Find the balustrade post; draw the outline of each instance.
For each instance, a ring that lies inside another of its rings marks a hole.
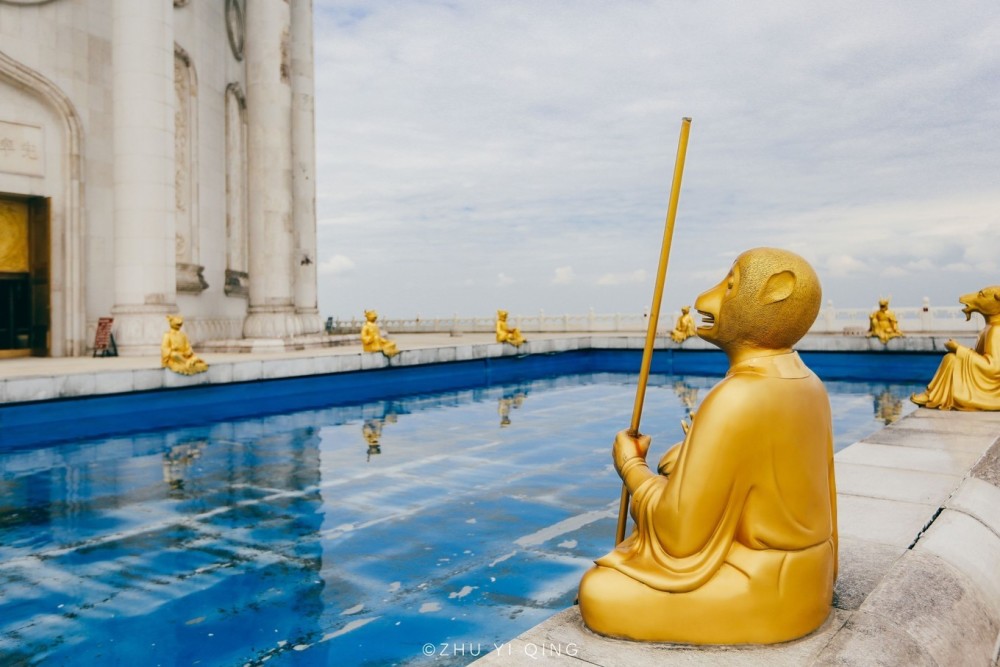
[[[929,297],[924,296],[922,300],[922,306],[920,314],[921,331],[926,332],[932,331],[934,327],[934,319],[930,307],[930,302]]]

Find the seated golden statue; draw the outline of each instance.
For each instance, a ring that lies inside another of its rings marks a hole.
[[[365,310],[366,321],[361,330],[361,339],[364,352],[381,352],[387,357],[395,356],[398,352],[397,348],[395,343],[382,336],[376,321],[378,316],[376,311],[372,310]]]
[[[985,318],[986,328],[979,334],[975,349],[963,346],[952,340],[946,341],[945,348],[949,351],[944,356],[926,391],[911,396],[911,400],[922,407],[971,411],[1000,411],[1000,286],[991,286],[974,293],[963,295],[959,300],[965,307],[963,311],[969,321],[973,313],[979,313]]]
[[[878,338],[885,345],[889,340],[896,337],[902,337],[903,335],[899,328],[897,319],[893,311],[888,308],[889,304],[889,299],[879,299],[879,309],[871,313],[870,318],[870,323],[869,336]]]
[[[690,337],[695,335],[695,325],[692,317],[689,312],[691,306],[683,306],[681,309],[681,314],[678,319],[674,328],[671,332],[670,336],[674,342],[681,343]]]
[[[502,343],[509,343],[517,347],[523,344],[525,340],[520,332],[519,328],[508,328],[507,322],[508,312],[503,310],[498,310],[496,324],[496,341]]]
[[[183,323],[183,317],[179,315],[168,315],[167,319],[171,329],[163,335],[161,346],[161,360],[162,366],[180,374],[191,375],[207,371],[209,365],[195,355],[186,334],[180,330]]]
[[[724,350],[731,364],[726,377],[707,394],[681,442],[669,450],[654,473],[645,461],[651,438],[618,433],[613,448],[613,462],[633,499],[631,510],[636,530],[583,576],[579,589],[579,606],[585,624],[596,633],[633,640],[703,644],[777,643],[802,636],[818,628],[830,612],[838,553],[831,411],[825,387],[791,348],[811,327],[820,308],[821,290],[816,274],[803,258],[783,250],[760,248],[741,253],[722,282],[699,297],[694,306],[704,319],[696,334]]]

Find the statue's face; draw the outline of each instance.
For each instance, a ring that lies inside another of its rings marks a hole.
[[[697,336],[727,351],[745,348],[780,350],[789,348],[802,337],[813,323],[818,312],[821,298],[819,283],[814,271],[805,260],[791,252],[770,248],[757,248],[742,253],[735,261],[724,279],[714,287],[698,297],[693,307],[702,315],[702,323],[696,330]]]
[[[375,311],[365,311],[365,315],[368,322],[374,322],[377,318],[377,312]]]
[[[987,317],[991,316],[1000,315],[1000,286],[987,287],[975,293],[966,294],[959,298],[959,302],[964,305],[963,312],[965,313],[967,321],[971,319],[972,313],[978,312]]]
[[[723,311],[727,303],[733,300],[739,292],[740,280],[740,269],[738,259],[723,280],[714,287],[700,295],[695,301],[694,308],[702,316],[702,322],[696,329],[697,336],[724,349],[733,341],[735,334],[729,316],[723,317]]]

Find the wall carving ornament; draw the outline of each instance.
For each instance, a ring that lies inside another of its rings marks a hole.
[[[244,52],[245,34],[245,0],[226,0],[225,18],[228,38],[231,49],[234,56],[237,60],[242,61]]]
[[[15,5],[38,5],[47,4],[55,0],[0,0],[0,4]]]

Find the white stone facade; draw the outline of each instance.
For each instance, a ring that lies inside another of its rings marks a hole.
[[[48,217],[47,351],[52,357],[87,354],[99,317],[113,316],[117,344],[122,354],[157,354],[167,312],[182,312],[191,342],[248,337],[282,339],[321,331],[316,303],[312,43],[312,0],[0,0],[0,201],[27,201],[37,219]]]

